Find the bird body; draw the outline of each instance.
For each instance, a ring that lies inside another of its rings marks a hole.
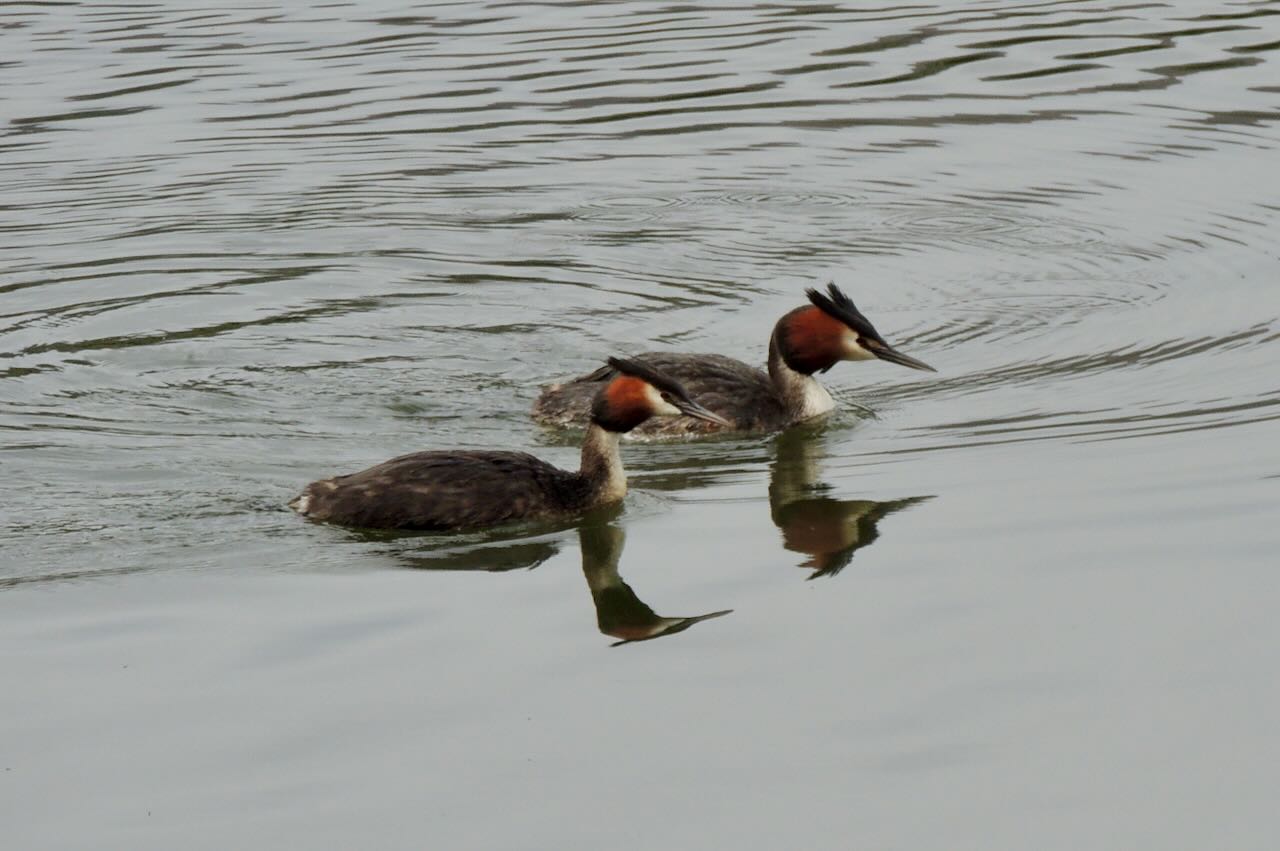
[[[731,423],[727,426],[687,417],[653,419],[635,428],[635,434],[652,437],[694,436],[724,431],[763,432],[778,430],[834,409],[834,399],[813,374],[826,371],[842,360],[880,359],[931,372],[930,366],[892,349],[845,295],[832,283],[825,295],[814,290],[807,291],[811,304],[791,310],[778,321],[770,338],[767,372],[720,354],[647,353],[639,357],[683,385],[693,399]],[[602,383],[614,375],[608,367],[546,388],[533,405],[534,420],[549,426],[584,426],[588,420],[591,402]]]
[[[400,456],[356,473],[315,481],[289,504],[299,513],[311,519],[362,528],[438,531],[479,528],[509,523],[577,515],[601,505],[619,501],[626,495],[626,480],[618,449],[618,437],[654,416],[690,415],[725,422],[688,398],[687,392],[676,382],[646,364],[632,360],[609,359],[614,377],[596,390],[578,471],[566,471],[523,452],[459,450],[427,451]]]
[[[291,505],[307,517],[356,527],[431,531],[483,527],[586,510],[605,488],[581,474],[562,470],[525,452],[460,451],[426,451],[403,455],[356,473],[313,482]]]
[[[681,383],[693,398],[730,421],[732,430],[755,432],[778,430],[793,422],[827,412],[835,406],[832,398],[819,382],[806,376],[797,376],[793,381],[797,392],[787,399],[769,374],[758,368],[720,354],[650,352],[637,356]],[[609,375],[607,369],[597,371],[548,388],[535,403],[533,418],[543,424],[563,427],[582,426],[592,398]],[[650,420],[635,429],[634,434],[653,437],[712,434],[724,430],[721,426],[702,420],[681,417]]]

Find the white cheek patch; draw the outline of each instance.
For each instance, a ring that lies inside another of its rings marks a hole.
[[[851,361],[875,359],[875,355],[858,343],[858,337],[855,333],[846,331],[842,339],[843,359]]]
[[[672,404],[663,399],[661,393],[651,385],[646,385],[646,395],[655,416],[680,416],[682,412]]]

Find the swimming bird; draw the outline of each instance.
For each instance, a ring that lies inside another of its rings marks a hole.
[[[811,288],[805,291],[810,303],[786,313],[775,325],[770,341],[766,372],[724,355],[651,352],[638,357],[685,387],[692,398],[730,423],[726,425],[712,420],[685,417],[651,421],[634,430],[646,436],[686,436],[727,430],[750,431],[774,431],[830,411],[835,405],[830,395],[813,374],[827,371],[838,362],[877,359],[920,370],[935,371],[932,367],[891,347],[848,297],[832,282],[825,294]],[[547,386],[535,402],[531,416],[541,424],[556,426],[578,426],[586,424],[597,389],[615,374],[607,367],[560,384]]]
[[[678,382],[639,360],[609,358],[610,380],[598,386],[590,410],[590,423],[582,447],[580,469],[576,472],[565,471],[524,452],[449,450],[419,452],[401,456],[356,473],[312,482],[289,505],[300,514],[312,519],[359,528],[437,531],[479,528],[524,520],[539,520],[576,515],[605,504],[621,501],[626,492],[626,480],[618,449],[618,437],[655,416],[689,416],[724,426],[728,421],[693,401]]]

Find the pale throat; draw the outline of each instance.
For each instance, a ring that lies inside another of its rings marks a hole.
[[[833,398],[824,386],[812,376],[799,373],[782,364],[782,371],[786,376],[782,382],[775,375],[775,385],[786,384],[786,388],[779,387],[780,392],[787,404],[795,411],[799,418],[805,419],[829,412],[834,409],[835,405]]]
[[[626,478],[619,451],[619,435],[593,422],[589,427],[582,446],[580,473],[592,483],[596,501],[600,503],[614,502],[622,499],[627,492]]]
[[[791,414],[797,419],[805,419],[829,412],[835,408],[834,400],[824,386],[814,377],[797,371],[788,366],[775,343],[771,343],[768,370],[775,390]]]

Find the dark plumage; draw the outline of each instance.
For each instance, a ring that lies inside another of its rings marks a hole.
[[[640,357],[686,387],[690,396],[731,423],[725,427],[683,417],[663,421],[653,420],[636,429],[636,434],[655,436],[696,435],[725,431],[774,431],[829,411],[836,404],[813,374],[826,371],[841,361],[881,360],[932,372],[934,368],[892,348],[835,284],[827,284],[827,294],[808,288],[809,305],[788,312],[774,325],[769,344],[768,373],[719,354],[686,354],[647,352]],[[543,389],[531,412],[535,420],[549,426],[581,426],[588,422],[591,402],[600,383],[611,378],[612,372],[605,368]]]
[[[870,322],[856,307],[853,301],[842,291],[832,283],[828,287],[828,293],[824,294],[813,288],[806,289],[806,295],[811,302],[825,313],[843,322],[861,336],[881,343],[885,342]]]
[[[780,428],[787,419],[786,407],[778,395],[768,374],[762,370],[720,354],[649,352],[638,357],[679,381],[691,396],[704,406],[729,420],[733,430],[766,431]],[[547,425],[580,427],[586,423],[592,402],[602,385],[613,373],[607,367],[545,389],[536,401],[533,410],[533,419]],[[636,433],[648,436],[665,436],[711,434],[723,431],[725,427],[688,417],[651,419],[636,429]]]
[[[700,435],[729,429],[748,432],[775,431],[830,410],[834,405],[828,393],[813,376],[844,360],[880,359],[919,369],[932,368],[891,348],[839,288],[830,283],[826,294],[810,289],[806,291],[810,304],[790,311],[777,321],[770,340],[767,372],[722,355],[650,352],[640,356],[645,362],[681,384],[695,400],[732,423],[726,427],[684,417],[649,421],[636,429],[637,434],[656,437]],[[537,422],[553,426],[583,426],[588,422],[592,402],[601,383],[612,378],[612,370],[605,368],[545,389],[533,405],[532,416]]]
[[[583,511],[591,505],[594,492],[589,482],[578,473],[563,470],[524,452],[460,451],[424,451],[401,456],[365,470],[312,483],[293,504],[306,500],[305,516],[355,527],[436,531],[461,528],[476,528]]]
[[[420,452],[401,456],[356,473],[313,482],[289,505],[308,518],[354,527],[433,531],[486,527],[525,520],[539,520],[576,515],[603,504],[620,500],[626,493],[626,481],[618,452],[617,437],[653,416],[689,415],[724,422],[689,398],[687,392],[676,382],[640,361],[609,359],[610,380],[598,385],[590,425],[582,447],[580,470],[565,471],[523,452],[453,450]]]

